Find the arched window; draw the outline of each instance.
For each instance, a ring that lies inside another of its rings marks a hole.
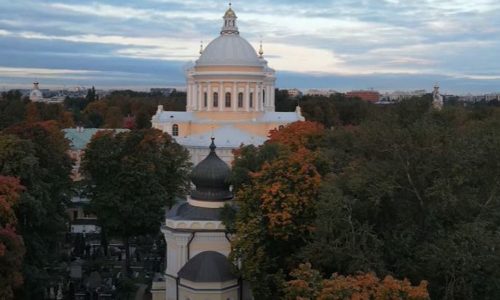
[[[231,94],[230,92],[226,92],[225,97],[225,107],[231,107]]]
[[[253,93],[252,91],[249,95],[249,107],[252,108],[253,108]]]
[[[241,91],[238,95],[238,107],[241,108],[243,107],[243,94]]]
[[[215,92],[213,94],[213,107],[218,107],[218,94],[219,93]]]
[[[177,124],[173,124],[172,129],[172,136],[178,136],[179,134],[179,126]]]
[[[278,129],[279,127],[279,130],[284,129],[284,125],[279,125]]]
[[[208,95],[206,91],[204,94],[204,107],[207,107],[208,105]]]

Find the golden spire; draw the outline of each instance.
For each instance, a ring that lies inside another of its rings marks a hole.
[[[203,41],[200,41],[200,47],[199,54],[201,55],[203,52]]]
[[[260,42],[260,46],[259,50],[258,54],[259,53],[260,58],[263,58],[264,51],[263,50],[262,39]]]

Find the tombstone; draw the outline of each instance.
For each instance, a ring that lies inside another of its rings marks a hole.
[[[81,279],[82,277],[82,267],[83,261],[79,259],[77,259],[70,264],[70,277],[73,279]]]

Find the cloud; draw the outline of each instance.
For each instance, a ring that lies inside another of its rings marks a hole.
[[[366,85],[359,78],[372,82],[371,76],[391,77],[398,73],[404,80],[424,83],[420,76],[445,78],[449,82],[463,81],[467,88],[500,89],[498,79],[500,67],[500,3],[496,0],[330,0],[279,0],[273,1],[255,0],[250,2],[238,1],[232,4],[239,17],[240,32],[256,47],[262,38],[268,63],[281,74],[304,74],[313,78],[343,78],[340,82],[346,83],[349,78],[361,88]],[[145,0],[141,1],[123,0],[80,1],[18,0],[5,3],[0,12],[0,66],[22,68],[86,70],[86,65],[103,72],[90,74],[100,81],[109,83],[121,80],[122,84],[134,82],[128,74],[140,74],[156,84],[162,82],[183,82],[182,64],[196,59],[200,40],[209,41],[217,36],[226,4],[216,0]],[[394,79],[395,88],[414,85]],[[0,77],[7,78],[13,71],[0,70]],[[64,74],[72,77],[85,76],[89,74]]]

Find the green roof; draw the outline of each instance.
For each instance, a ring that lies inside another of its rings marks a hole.
[[[114,131],[118,133],[125,132],[129,131],[129,129],[117,129],[95,128],[85,128],[81,129],[75,128],[67,128],[63,130],[65,136],[70,142],[70,146],[72,150],[82,150],[86,148],[86,146],[94,135],[95,134],[100,131],[110,130]]]

